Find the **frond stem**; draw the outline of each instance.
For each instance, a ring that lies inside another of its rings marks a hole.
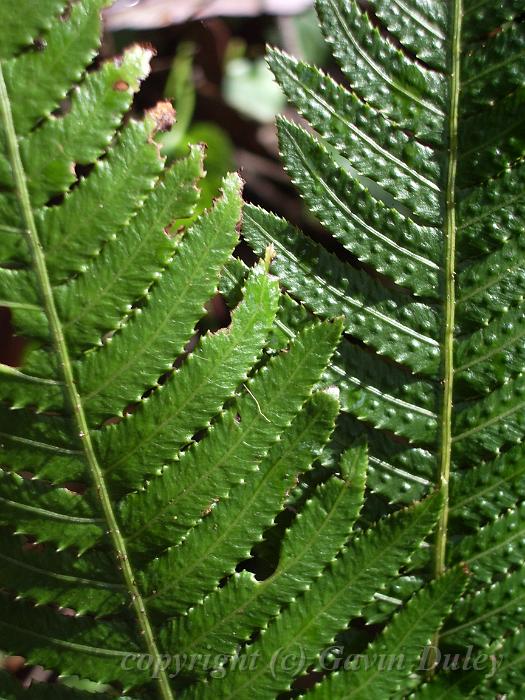
[[[139,628],[157,670],[159,669],[158,681],[161,697],[165,700],[174,700],[167,674],[156,644],[149,618],[128,557],[125,541],[119,528],[101,467],[98,462],[92,443],[88,425],[74,377],[73,368],[59,318],[45,261],[45,254],[40,242],[30,200],[24,169],[21,158],[6,85],[0,61],[0,116],[6,136],[6,142],[17,194],[24,223],[24,232],[31,253],[44,307],[64,381],[66,398],[70,406],[75,425],[106,521],[119,566],[132,602]]]
[[[449,485],[451,466],[454,358],[455,294],[456,220],[456,178],[458,154],[458,126],[460,83],[462,0],[453,0],[451,7],[450,91],[448,147],[448,165],[446,178],[444,239],[445,243],[445,270],[444,289],[445,295],[444,318],[444,356],[439,469],[439,484],[444,494],[444,502],[440,514],[437,527],[434,556],[434,574],[436,578],[443,574],[446,568],[446,555],[449,508]]]

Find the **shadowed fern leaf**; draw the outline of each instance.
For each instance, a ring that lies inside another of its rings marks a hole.
[[[222,275],[231,275],[241,213],[240,180],[235,174],[225,178],[220,199],[184,232],[175,223],[192,215],[203,170],[200,147],[166,169],[154,139],[157,131],[170,126],[174,114],[169,104],[160,104],[139,121],[124,117],[141,80],[147,73],[151,50],[135,46],[117,60],[92,68],[99,40],[101,0],[52,1],[8,0],[1,9],[0,123],[0,303],[10,309],[16,332],[27,340],[20,367],[0,366],[1,471],[0,476],[0,642],[1,650],[58,672],[63,682],[32,686],[26,697],[78,699],[93,697],[244,697],[274,698],[317,663],[323,649],[371,604],[378,590],[388,590],[433,528],[443,500],[440,491],[365,531],[353,527],[361,511],[368,459],[362,444],[341,452],[336,468],[313,489],[294,518],[284,518],[298,479],[323,453],[334,429],[340,401],[319,384],[342,334],[342,321],[304,319],[290,340],[278,334],[288,329],[279,317],[280,291],[266,264],[254,266],[235,295],[229,328],[203,333],[204,305],[215,295]],[[381,648],[410,650],[408,661],[390,680],[390,688],[410,688],[418,650],[436,632],[463,584],[463,575],[455,571],[416,596],[376,643]],[[280,517],[284,520],[279,550],[267,575],[254,575],[257,546]],[[6,673],[0,677],[2,698],[23,697],[27,694]],[[382,680],[363,674],[344,688],[381,687]],[[276,653],[286,657],[300,647],[302,665],[275,664]],[[257,661],[254,672],[242,673],[245,659]],[[281,316],[291,307],[284,299]]]
[[[454,611],[442,636],[443,646],[462,650],[473,644],[490,650],[521,648],[518,639],[523,630],[523,508],[525,461],[523,306],[525,261],[523,239],[525,28],[522,3],[467,0],[412,2],[315,0],[321,26],[347,83],[337,82],[331,76],[274,48],[269,51],[269,64],[286,95],[312,127],[311,131],[281,116],[277,121],[283,164],[311,212],[332,236],[330,252],[287,222],[254,206],[246,208],[243,236],[259,255],[271,242],[276,252],[273,268],[291,295],[279,311],[280,341],[292,336],[307,318],[343,315],[346,333],[327,378],[340,387],[343,412],[334,444],[345,447],[363,434],[370,444],[369,484],[387,508],[419,498],[436,484],[444,485],[445,499],[433,554],[419,563],[437,577],[451,564],[463,560],[474,575],[464,599]],[[519,690],[522,678],[499,673],[475,692],[486,698]],[[237,265],[230,274],[243,277]]]

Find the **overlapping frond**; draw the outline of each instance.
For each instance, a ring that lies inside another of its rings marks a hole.
[[[289,605],[263,632],[257,640],[242,652],[248,661],[251,655],[258,659],[256,669],[250,669],[248,664],[237,663],[223,677],[218,673],[207,682],[191,688],[183,697],[196,698],[211,698],[215,697],[244,698],[248,692],[256,698],[272,698],[289,688],[298,670],[306,671],[315,661],[320,649],[328,646],[337,632],[341,630],[340,619],[358,616],[364,606],[373,596],[379,580],[385,582],[395,575],[415,543],[420,542],[431,527],[439,504],[439,497],[433,496],[425,502],[392,517],[384,519],[382,523],[347,548],[342,553],[323,574],[323,586],[309,588],[300,599],[292,599]],[[279,662],[279,654],[288,659],[295,651],[298,663],[294,666]],[[412,671],[411,664],[406,673]]]
[[[525,84],[523,8],[516,2],[479,3],[475,0],[423,3],[344,0],[316,0],[321,27],[346,80],[341,82],[277,49],[269,50],[269,63],[281,88],[312,128],[308,130],[286,118],[277,118],[282,163],[310,211],[333,239],[328,249],[275,215],[248,206],[243,227],[244,238],[258,255],[271,243],[277,252],[272,266],[292,298],[278,317],[293,336],[305,317],[344,316],[345,336],[326,379],[340,388],[343,412],[333,441],[336,452],[364,434],[368,438],[370,453],[369,484],[383,502],[383,511],[422,496],[436,484],[445,484],[447,494],[434,552],[420,562],[436,577],[449,565],[464,560],[473,573],[465,598],[443,632],[446,644],[495,644],[525,623],[521,605],[521,502],[523,495],[524,380],[523,309],[525,259],[523,252],[523,158],[525,150],[523,97]],[[487,618],[481,630],[477,621],[486,605]],[[514,690],[510,675],[501,693]]]
[[[101,0],[28,2],[9,0],[0,8],[0,33],[7,32],[0,63],[0,304],[10,309],[14,328],[26,341],[19,367],[0,366],[0,527],[0,645],[4,653],[16,654],[95,690],[94,694],[59,682],[22,690],[10,676],[0,676],[1,697],[98,698],[121,694],[160,698],[215,693],[213,678],[223,665],[207,662],[210,650],[231,656],[240,644],[250,656],[254,638],[261,634],[263,656],[255,678],[258,697],[273,697],[306,668],[272,678],[268,662],[276,646],[291,645],[297,633],[310,663],[375,596],[378,578],[387,587],[434,525],[441,497],[438,493],[363,534],[356,525],[363,503],[368,457],[363,443],[334,455],[333,465],[291,519],[290,500],[299,480],[321,461],[336,425],[340,404],[326,369],[341,338],[343,321],[306,317],[290,331],[286,310],[298,311],[268,271],[269,260],[248,270],[230,257],[239,238],[241,180],[235,175],[225,177],[220,198],[188,228],[179,230],[177,221],[191,218],[204,168],[200,146],[166,169],[155,136],[175,118],[170,104],[160,104],[138,121],[126,114],[139,83],[147,75],[151,49],[134,46],[116,60],[92,67],[99,40]],[[206,306],[221,286],[232,314],[226,329],[204,333]],[[258,579],[249,571],[260,545],[277,530],[282,534],[267,577]],[[356,288],[356,300],[348,306],[339,295],[327,300],[328,316],[345,316],[347,325],[357,305],[365,312],[364,297]],[[373,281],[379,304],[377,323],[407,325]],[[403,393],[391,382],[393,403],[416,401],[427,385],[407,387]],[[406,311],[427,333],[435,320],[413,304]],[[340,392],[345,407],[352,403],[355,387],[370,380],[366,371]],[[226,669],[231,692],[245,697],[243,682],[233,669]],[[189,668],[180,668],[180,652],[199,656]],[[442,608],[425,626],[437,629],[446,610]],[[335,367],[343,367],[351,360],[341,353]],[[415,364],[427,358],[411,349]]]

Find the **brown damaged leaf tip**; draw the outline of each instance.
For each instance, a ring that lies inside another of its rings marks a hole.
[[[275,259],[276,255],[275,249],[272,242],[267,247],[265,251],[265,259],[264,261],[266,272],[270,272],[271,262]]]
[[[175,110],[169,101],[163,101],[158,103],[153,108],[148,111],[148,114],[154,119],[157,131],[165,132],[171,129],[175,121]]]
[[[114,90],[119,91],[126,91],[129,89],[129,85],[126,81],[122,80],[119,80],[114,83],[113,88]]]

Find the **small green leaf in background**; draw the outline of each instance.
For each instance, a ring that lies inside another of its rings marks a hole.
[[[282,91],[275,81],[265,59],[259,58],[252,60],[243,56],[236,56],[228,61],[225,68],[225,74],[223,82],[223,92],[226,102],[243,114],[259,122],[265,123],[271,121],[279,111],[285,107],[285,98]]]
[[[218,194],[223,177],[234,168],[234,148],[228,133],[212,122],[194,121],[194,115],[197,99],[193,73],[194,59],[196,48],[193,43],[182,43],[178,49],[164,89],[165,97],[173,101],[177,116],[177,120],[173,128],[160,136],[163,152],[169,162],[186,154],[189,146],[196,143],[206,144],[205,176],[200,182],[200,198],[196,213],[192,218],[178,220],[175,225],[177,227],[189,224],[198,214],[209,208]]]
[[[196,94],[193,76],[194,57],[196,49],[195,45],[189,42],[184,42],[178,47],[164,90],[164,96],[172,101],[176,111],[177,119],[175,124],[171,130],[163,136],[162,140],[164,149],[175,148],[181,144],[190,126],[193,117],[196,101]]]

